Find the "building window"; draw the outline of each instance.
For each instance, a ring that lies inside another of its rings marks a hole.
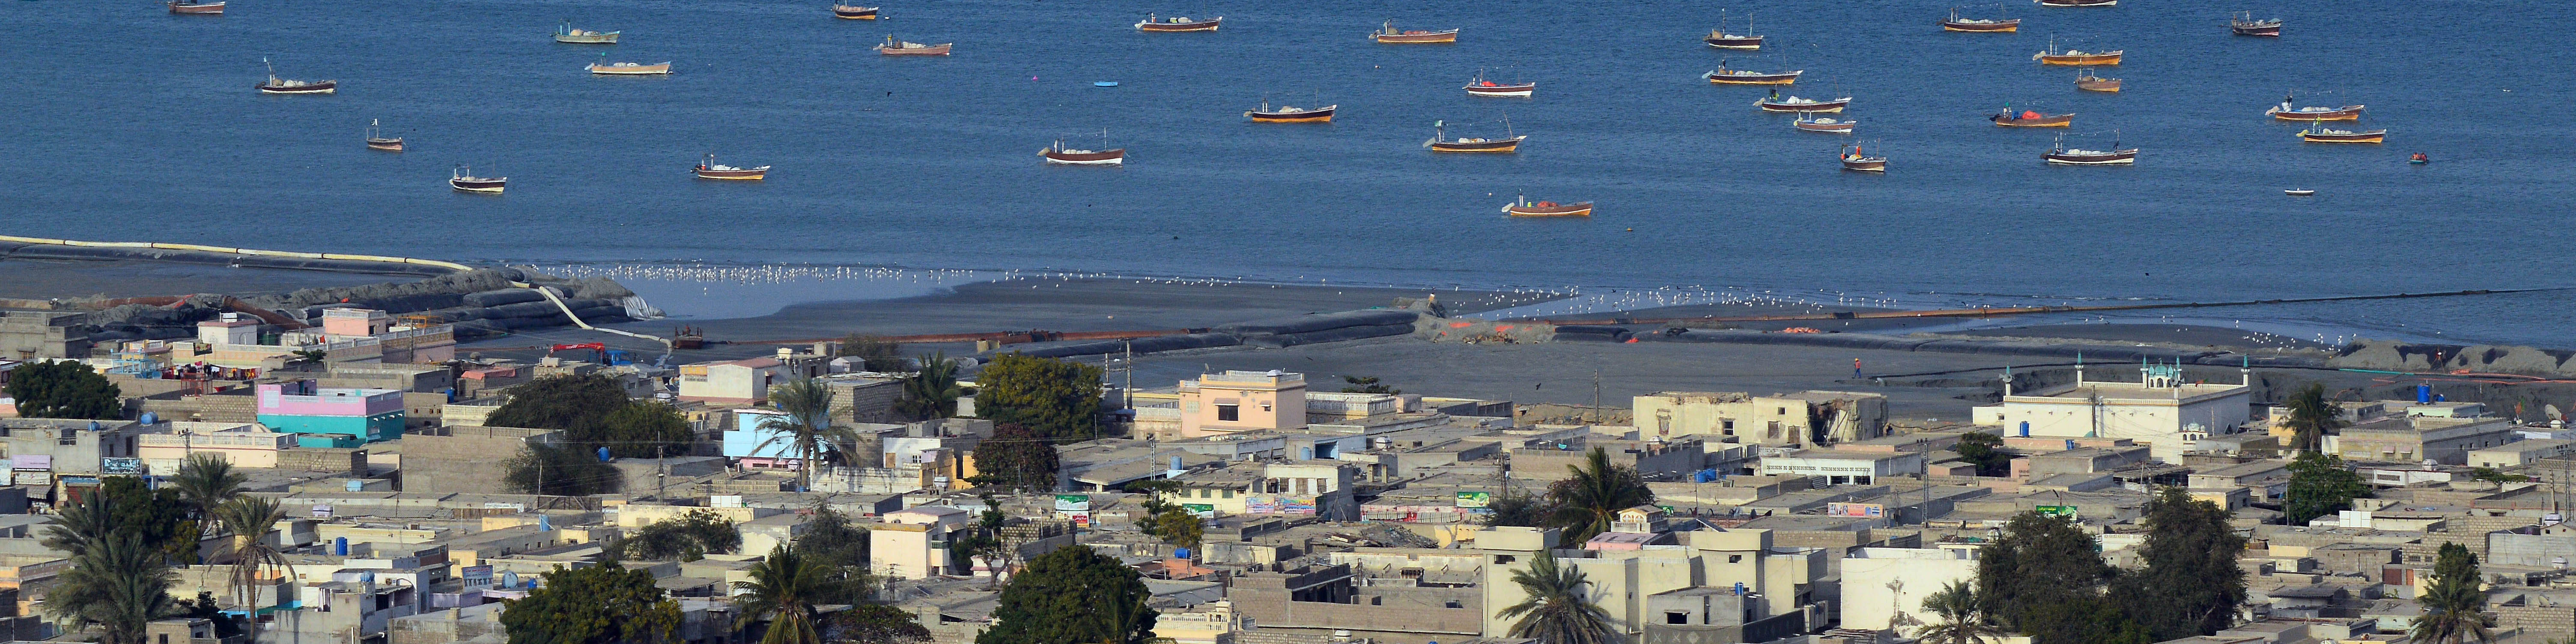
[[[1220,404],[1216,405],[1217,415],[1217,420],[1222,421],[1239,421],[1239,405]]]
[[[1516,557],[1513,555],[1495,555],[1495,563],[1500,564],[1510,564],[1516,562]]]
[[[1235,491],[1231,489],[1226,489],[1221,491],[1221,498],[1227,499],[1231,499],[1235,497]]]
[[[1735,419],[1721,419],[1721,429],[1731,431],[1735,429]]]
[[[1458,601],[1454,600],[1445,601],[1444,607],[1454,609],[1459,608],[1463,608],[1462,604]]]
[[[1665,613],[1666,624],[1679,625],[1685,625],[1689,623],[1689,614],[1686,612],[1669,611]]]
[[[1728,563],[1740,563],[1744,555],[1736,554],[1729,555]]]

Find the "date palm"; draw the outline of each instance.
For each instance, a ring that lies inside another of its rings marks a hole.
[[[1921,644],[1986,644],[2000,639],[2003,635],[2002,631],[1987,621],[1972,586],[1965,582],[1953,581],[1941,590],[1926,597],[1922,608],[1941,620],[1924,626],[1914,634]]]
[[[740,628],[764,619],[770,622],[760,644],[821,644],[823,637],[818,605],[838,602],[849,595],[846,578],[831,567],[790,545],[783,544],[774,548],[765,559],[748,570],[750,581],[732,582],[736,588],[749,591],[739,596],[742,612],[735,627]]]
[[[2345,426],[2344,410],[2328,398],[2323,383],[2311,383],[2292,394],[2284,403],[2289,413],[2288,423],[2293,431],[2290,449],[2300,451],[2313,451],[2318,449],[2322,436],[2336,431]]]
[[[178,491],[182,499],[191,505],[202,525],[202,532],[209,534],[215,529],[213,515],[215,508],[238,497],[246,491],[242,485],[248,480],[245,475],[235,471],[228,459],[212,454],[192,454],[184,461],[175,475],[169,479],[169,485]]]
[[[148,623],[178,613],[175,601],[167,592],[177,579],[157,549],[147,547],[136,534],[116,534],[97,539],[72,559],[72,567],[58,577],[45,605],[47,610],[68,621],[99,626],[102,644],[143,644]]]
[[[233,565],[230,580],[237,608],[256,615],[259,598],[257,589],[261,582],[261,571],[280,570],[287,576],[293,576],[292,564],[279,549],[269,544],[266,537],[285,516],[285,510],[274,499],[245,496],[233,500],[215,508],[215,518],[232,536],[218,547],[217,558]]]
[[[945,358],[942,352],[921,357],[921,369],[902,381],[902,397],[895,402],[896,411],[906,417],[918,420],[927,420],[955,416],[958,400],[964,395],[957,379],[958,366]]]
[[[62,551],[78,556],[94,545],[102,542],[118,527],[111,503],[105,494],[93,493],[81,502],[61,507],[55,522],[47,527],[40,544],[50,549]]]
[[[2427,611],[2415,620],[2410,632],[2413,641],[2423,644],[2459,644],[2471,640],[2484,644],[2493,643],[2493,618],[2485,613],[2486,597],[2479,580],[2480,568],[2475,555],[2457,543],[2446,543],[2439,549],[2432,579],[2416,602]]]
[[[755,449],[755,454],[782,446],[799,457],[798,482],[799,490],[811,490],[811,472],[825,454],[837,451],[847,453],[861,439],[851,428],[833,425],[830,410],[834,394],[822,381],[808,378],[794,380],[769,391],[769,402],[784,414],[763,420],[757,428],[774,434]]]
[[[1614,632],[1609,614],[1590,599],[1586,590],[1588,582],[1585,574],[1575,568],[1561,566],[1552,554],[1543,551],[1531,563],[1529,569],[1512,571],[1511,579],[1528,596],[1521,602],[1503,609],[1497,616],[1507,619],[1518,618],[1509,629],[1510,636],[1538,639],[1540,644],[1605,644],[1624,639]]]
[[[1583,466],[1568,465],[1571,476],[1551,485],[1549,495],[1557,508],[1552,523],[1564,529],[1562,543],[1569,545],[1582,543],[1594,536],[1610,529],[1619,511],[1651,503],[1655,498],[1634,469],[1612,463],[1604,448],[1594,447]]]

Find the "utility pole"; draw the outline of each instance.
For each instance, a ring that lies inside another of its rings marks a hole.
[[[1593,378],[1593,396],[1591,408],[1589,412],[1592,424],[1598,424],[1600,420],[1601,405],[1600,386],[1600,372],[1597,366]]]

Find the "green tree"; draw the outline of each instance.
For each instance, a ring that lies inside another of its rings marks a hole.
[[[2290,447],[2294,450],[2312,452],[2317,450],[2322,436],[2336,433],[2345,425],[2343,408],[2330,400],[2322,383],[2311,383],[2292,394],[2283,404],[2289,411],[2288,425],[2294,431]]]
[[[1341,391],[1345,393],[1364,393],[1393,395],[1402,393],[1401,391],[1381,383],[1379,378],[1372,376],[1344,376],[1346,386]]]
[[[550,376],[512,387],[504,404],[487,417],[485,424],[502,427],[565,430],[570,437],[591,432],[610,414],[628,406],[630,399],[617,381],[604,374]]]
[[[730,554],[741,546],[741,537],[734,523],[709,510],[695,509],[684,513],[678,517],[648,524],[627,537],[621,544],[625,556],[637,559],[694,561],[708,554]]]
[[[953,561],[968,562],[983,562],[994,573],[989,581],[995,587],[1001,583],[1016,559],[1018,544],[1003,535],[1002,530],[1009,518],[994,495],[987,493],[979,495],[986,507],[963,535],[951,539],[949,546]]]
[[[5,390],[9,397],[14,398],[20,417],[113,420],[121,417],[120,390],[102,375],[81,362],[58,360],[26,363],[13,370]]]
[[[990,485],[1009,492],[1043,492],[1055,490],[1058,480],[1059,456],[1053,439],[1043,436],[1023,425],[1012,423],[996,424],[992,436],[980,442],[974,449],[974,458],[977,474],[967,480],[980,485]]]
[[[828,629],[836,641],[847,641],[859,644],[921,644],[930,641],[931,635],[927,628],[920,625],[914,615],[893,607],[877,604],[855,604],[849,609],[831,614],[827,619]]]
[[[732,582],[735,589],[749,591],[736,596],[742,611],[736,625],[738,629],[763,620],[768,624],[760,644],[821,644],[824,640],[824,624],[817,607],[848,596],[850,592],[837,586],[847,582],[831,566],[805,555],[790,545],[776,546],[761,562],[747,571],[751,580]]]
[[[977,637],[976,644],[1144,644],[1152,638],[1157,612],[1145,604],[1151,596],[1137,571],[1111,557],[1075,544],[1033,558],[1001,591],[993,616],[1000,622]]]
[[[215,518],[232,536],[218,547],[217,558],[233,566],[230,583],[235,593],[235,607],[256,614],[258,599],[257,592],[263,571],[281,571],[290,578],[294,575],[292,562],[265,538],[285,516],[285,510],[274,500],[262,497],[240,497],[217,507],[214,511]]]
[[[46,526],[40,543],[47,548],[68,553],[77,556],[116,533],[121,526],[107,496],[103,494],[90,494],[80,501],[59,507],[56,521]]]
[[[828,507],[816,507],[814,519],[808,523],[806,532],[797,536],[793,542],[801,555],[830,567],[842,583],[836,587],[846,590],[849,594],[826,602],[836,604],[857,604],[865,600],[872,580],[868,530],[850,522],[845,515]]]
[[[194,516],[202,520],[212,518],[216,507],[242,495],[246,491],[243,485],[248,479],[244,474],[234,471],[232,464],[222,456],[214,454],[193,454],[184,460],[177,473],[167,481],[168,486],[178,492],[180,497],[190,505]]]
[[[176,489],[165,487],[158,490],[147,488],[143,481],[133,476],[102,477],[97,494],[106,499],[115,533],[134,535],[146,547],[163,553],[164,558],[193,561],[200,532],[197,523],[188,516],[191,506]]]
[[[672,405],[658,401],[634,401],[604,416],[587,438],[572,438],[574,444],[589,447],[604,446],[610,448],[612,456],[623,458],[648,458],[687,455],[696,438],[685,417]]]
[[[894,410],[900,415],[917,420],[955,417],[959,400],[966,392],[958,383],[958,365],[940,352],[921,357],[922,368],[902,380],[902,396],[896,401]]]
[[[901,372],[909,370],[900,355],[902,345],[883,336],[864,334],[851,334],[843,339],[835,357],[859,358],[862,363],[860,369],[872,372]]]
[[[2033,644],[2152,644],[2157,641],[2143,624],[2100,595],[2084,595],[2061,602],[2034,606],[2024,620],[2020,630],[2031,637]]]
[[[2284,521],[2290,525],[2305,525],[2313,519],[2351,508],[2352,499],[2369,497],[2371,493],[2365,482],[2338,457],[2311,451],[2301,453],[2288,467],[2290,474],[2283,500]]]
[[[1633,468],[1612,463],[1605,449],[1595,446],[1589,453],[1584,466],[1567,465],[1571,477],[1551,484],[1549,494],[1550,500],[1557,508],[1553,523],[1562,528],[1561,544],[1569,546],[1585,543],[1594,536],[1609,530],[1619,511],[1653,503],[1654,496]]]
[[[1590,599],[1586,574],[1577,569],[1561,565],[1551,552],[1541,552],[1526,569],[1512,571],[1511,581],[1520,587],[1526,597],[1522,602],[1503,608],[1496,616],[1506,619],[1515,619],[1508,632],[1513,637],[1534,638],[1545,644],[1609,644],[1623,639],[1613,629],[1610,615]]]
[[[508,635],[508,644],[665,644],[677,642],[682,617],[677,601],[666,598],[663,590],[655,586],[651,571],[641,568],[629,570],[611,561],[575,569],[559,566],[543,575],[542,585],[522,599],[508,601],[500,619]]]
[[[2002,443],[2001,437],[1980,432],[1972,432],[1962,435],[1954,450],[1962,459],[1976,466],[1977,476],[1986,477],[2004,476],[2008,474],[2013,455],[1999,450]]]
[[[71,567],[59,575],[48,596],[45,608],[59,618],[82,625],[96,625],[102,632],[99,641],[105,644],[144,644],[146,626],[152,621],[177,614],[178,606],[167,590],[176,582],[176,575],[165,562],[164,553],[131,533],[115,533],[73,557]]]
[[[178,600],[174,606],[178,617],[193,619],[204,619],[209,621],[215,626],[218,638],[225,639],[243,636],[248,632],[242,626],[240,620],[223,612],[211,591],[200,591],[194,600]]]
[[[1491,526],[1544,527],[1556,509],[1541,497],[1506,489],[1492,498],[1486,508],[1492,512],[1485,517],[1484,525]]]
[[[2435,567],[2425,592],[2416,599],[2426,612],[2415,620],[2410,632],[2413,641],[2424,644],[2460,644],[2471,639],[2484,644],[2493,642],[2491,628],[2496,621],[2485,612],[2486,597],[2481,585],[2478,558],[2457,542],[2446,542],[2438,549]]]
[[[2181,487],[2164,487],[2145,505],[2141,522],[2148,532],[2137,553],[2143,568],[2117,578],[2111,586],[2110,601],[2138,619],[2158,642],[2212,634],[2233,626],[2237,607],[2245,601],[2247,593],[2243,569],[2236,562],[2246,543],[2229,522],[2230,512],[2210,502],[2193,498]]]
[[[1098,436],[1102,393],[1101,370],[1095,366],[1013,353],[1000,355],[979,373],[976,409],[978,416],[1000,423],[1017,423],[1044,437],[1084,441]]]
[[[2472,480],[2498,482],[2525,482],[2531,480],[2529,476],[2518,474],[2506,474],[2497,469],[2488,467],[2475,467],[2471,469]]]
[[[2070,520],[2029,511],[2014,516],[1995,540],[1980,548],[1976,594],[1985,613],[2025,633],[2038,636],[2039,630],[2053,625],[2036,616],[2042,607],[2071,605],[2099,598],[2101,585],[2115,573],[2096,550],[2096,540]]]
[[[561,496],[583,496],[615,492],[622,487],[622,475],[613,467],[599,461],[593,454],[580,449],[537,444],[529,444],[506,464],[505,485],[515,493]]]
[[[772,435],[754,449],[755,453],[763,453],[782,447],[801,461],[797,469],[799,490],[811,490],[811,473],[830,454],[856,452],[861,437],[851,428],[834,424],[830,414],[833,392],[821,381],[813,379],[797,379],[775,387],[768,394],[768,401],[783,414],[763,419],[757,428]]]
[[[1181,507],[1169,507],[1154,514],[1145,528],[1146,532],[1180,548],[1197,548],[1204,536],[1204,524],[1201,518]]]
[[[1926,624],[1913,634],[1921,644],[1986,644],[2000,639],[2005,633],[1992,624],[1981,608],[1973,586],[1964,581],[1955,581],[1926,597],[1921,609],[1941,620]]]

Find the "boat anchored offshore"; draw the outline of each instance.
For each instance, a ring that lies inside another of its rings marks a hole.
[[[257,85],[258,92],[265,94],[336,94],[336,80],[327,80],[315,82],[282,79],[277,77],[267,58],[263,58],[263,63],[268,69],[269,74],[266,81]]]
[[[2258,20],[2252,17],[2252,11],[2238,13],[2231,17],[2230,28],[2234,35],[2246,36],[2279,37],[2283,23],[2281,19]]]
[[[2114,78],[2103,78],[2095,76],[2088,70],[2079,71],[2079,73],[2075,80],[2075,87],[2081,91],[2086,91],[2116,93],[2122,90],[2122,79]]]
[[[879,16],[880,7],[863,7],[839,4],[835,4],[832,8],[835,18],[853,20],[876,20]]]
[[[226,2],[199,3],[194,0],[169,0],[165,3],[171,14],[197,15],[222,15]]]
[[[2265,114],[2278,120],[2291,121],[2342,121],[2357,120],[2365,105],[2352,105],[2337,107],[2314,106],[2294,107],[2295,96],[2286,96],[2282,102],[2266,110]]]
[[[1143,32],[1212,32],[1218,30],[1222,20],[1222,16],[1206,20],[1196,20],[1186,17],[1159,18],[1150,14],[1146,19],[1135,24],[1135,28]]]
[[[2070,127],[2074,113],[2058,114],[2046,114],[2031,110],[2024,110],[2016,114],[2007,107],[2003,113],[1989,115],[1989,120],[1999,127],[2024,127],[2057,128]]]
[[[704,161],[693,167],[692,171],[697,178],[715,180],[748,180],[755,181],[765,179],[765,174],[772,167],[766,165],[747,168],[734,167],[715,163],[714,154],[706,154]]]
[[[1445,135],[1445,121],[1435,121],[1435,137],[1424,142],[1424,146],[1436,152],[1465,153],[1515,153],[1517,148],[1527,137],[1513,134],[1506,118],[1507,136],[1503,138],[1473,138],[1447,139]]]
[[[1842,120],[1826,117],[1820,117],[1810,114],[1803,114],[1792,123],[1794,129],[1804,131],[1828,133],[1847,134],[1853,133],[1856,126],[1856,121]]]
[[[2117,5],[2117,0],[2035,0],[2039,5],[2046,7],[2110,7]]]
[[[1726,11],[1721,8],[1721,17],[1718,27],[1714,29],[1703,40],[1709,47],[1722,49],[1753,50],[1760,49],[1765,38],[1760,35],[1747,35],[1731,34],[1726,31]],[[1745,27],[1746,32],[1751,32],[1749,15]]]
[[[2426,153],[2418,152],[2412,154],[2407,162],[2410,164],[2421,165],[2429,163],[2429,157]]]
[[[1886,172],[1887,159],[1883,156],[1868,156],[1858,144],[1842,148],[1838,155],[1843,170],[1851,171],[1872,172]]]
[[[2105,52],[2087,52],[2071,49],[2061,50],[2056,47],[2052,38],[2047,50],[2033,55],[2032,59],[2038,61],[2043,65],[2076,66],[2116,66],[2120,64],[2125,50],[2113,50]]]
[[[1782,98],[1775,89],[1768,97],[1758,100],[1756,105],[1765,112],[1794,113],[1817,112],[1838,113],[1844,110],[1852,100],[1848,96],[1826,100],[1810,99],[1794,96]]]
[[[1274,110],[1265,100],[1259,109],[1243,113],[1257,123],[1326,123],[1331,121],[1337,109],[1338,105],[1328,105],[1323,107],[1307,109],[1284,105]]]
[[[2076,148],[2069,148],[2063,145],[2061,134],[2049,150],[2042,154],[2043,160],[2049,164],[2070,165],[2124,165],[2133,164],[2139,150],[2134,148],[2120,149],[2116,138],[2111,150],[2091,150]]]
[[[2303,142],[2314,143],[2338,143],[2383,144],[2387,129],[2357,131],[2333,129],[2323,127],[2322,122],[2310,122],[2309,126],[2298,133]]]
[[[2311,196],[2317,192],[2312,189],[2284,189],[2284,194],[2290,196]]]
[[[896,40],[889,34],[885,43],[873,46],[880,54],[890,56],[909,55],[948,56],[954,43],[927,44]]]
[[[1382,26],[1380,30],[1370,33],[1369,37],[1374,41],[1383,44],[1420,44],[1455,43],[1460,29],[1451,29],[1440,31],[1412,30],[1397,31],[1390,18]]]
[[[1507,204],[1503,207],[1502,212],[1513,217],[1590,217],[1593,209],[1593,202],[1582,202],[1571,204],[1561,204],[1551,201],[1532,202],[1524,195],[1516,198],[1515,202]]]
[[[1073,149],[1065,147],[1061,139],[1054,140],[1053,144],[1039,152],[1047,164],[1066,165],[1123,165],[1125,150],[1121,148],[1108,148],[1107,132],[1104,128],[1102,150]]]
[[[1533,96],[1536,83],[1500,83],[1486,79],[1484,71],[1480,69],[1478,73],[1463,89],[1472,96],[1497,97],[1518,97],[1527,98]]]
[[[588,31],[572,28],[567,20],[553,34],[554,41],[561,43],[584,44],[617,44],[620,32],[615,31],[607,32]]]
[[[2016,33],[2021,19],[1996,18],[1992,19],[1979,19],[1961,18],[1958,13],[1958,9],[1954,7],[1947,18],[1940,23],[1944,31],[1975,33]]]
[[[498,194],[503,193],[507,177],[482,177],[474,176],[469,166],[459,165],[453,170],[450,182],[451,187],[457,191],[490,194]]]
[[[398,137],[386,138],[381,136],[379,121],[371,118],[365,137],[365,144],[367,148],[377,150],[399,152],[404,151],[404,140]]]
[[[1768,73],[1729,68],[1727,60],[1721,59],[1721,65],[1715,70],[1704,74],[1703,78],[1712,84],[1729,85],[1792,85],[1803,74],[1803,70],[1796,70],[1774,73]]]
[[[585,66],[586,70],[595,75],[666,75],[671,73],[671,62],[649,65],[631,62],[620,62],[603,65],[594,63]]]

